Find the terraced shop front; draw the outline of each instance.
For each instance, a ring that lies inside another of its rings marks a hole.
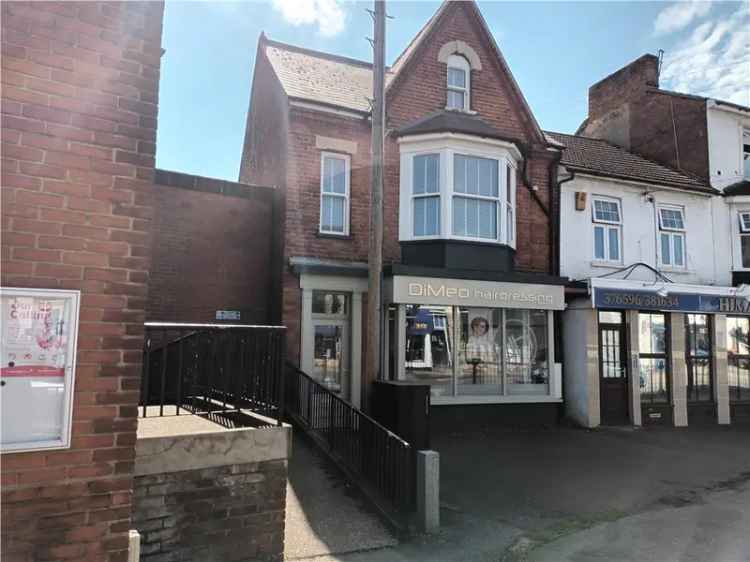
[[[443,408],[442,412],[433,411],[431,416],[466,415],[466,407],[482,405],[505,408],[504,415],[556,419],[562,399],[561,368],[555,357],[553,312],[564,308],[564,290],[557,278],[540,275],[531,276],[540,283],[519,282],[523,275],[504,273],[477,279],[478,272],[473,272],[474,278],[441,277],[451,270],[394,265],[385,284],[387,319],[384,330],[387,352],[385,366],[387,379],[430,386],[430,404]]]
[[[726,424],[746,418],[750,409],[750,304],[737,288],[594,278],[587,281],[584,295],[569,290],[569,301],[563,324],[566,354],[566,409],[569,416],[585,426],[661,424],[679,426],[698,424]],[[587,350],[585,355],[575,350]]]

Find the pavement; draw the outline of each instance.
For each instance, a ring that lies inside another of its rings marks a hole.
[[[326,555],[381,548],[397,544],[397,540],[356,489],[351,486],[343,476],[315,447],[307,438],[299,435],[299,430],[294,429],[292,456],[289,462],[289,480],[287,488],[285,546],[285,560],[307,560]]]
[[[591,431],[569,428],[453,432],[433,437],[433,447],[441,453],[441,530],[437,535],[416,537],[386,548],[340,554],[330,553],[308,560],[316,562],[407,562],[532,561],[667,560],[736,562],[750,560],[747,533],[750,505],[750,426],[698,428],[606,429]]]

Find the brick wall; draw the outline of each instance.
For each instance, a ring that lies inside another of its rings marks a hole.
[[[2,285],[7,286],[78,289],[82,292],[71,447],[67,450],[2,455],[2,553],[3,561],[56,560],[126,560],[130,521],[136,417],[148,273],[148,241],[153,208],[149,196],[153,180],[163,4],[159,3],[2,3]]]
[[[273,221],[275,190],[172,172],[157,170],[154,194],[155,206],[153,248],[147,317],[151,321],[188,322],[215,322],[216,310],[237,310],[242,313],[239,322],[264,324],[273,322],[271,275],[274,252]]]
[[[293,108],[288,115],[277,111],[276,102],[281,97],[263,53],[259,50],[259,68],[253,88],[254,109],[266,120],[275,120],[278,130],[288,130],[286,141],[275,146],[246,142],[243,163],[246,181],[258,182],[268,178],[263,151],[289,150],[286,165],[286,197],[284,258],[303,256],[358,261],[367,261],[370,203],[370,125],[365,118],[350,118]],[[481,117],[504,135],[513,139],[526,151],[528,163],[525,176],[519,172],[517,184],[517,238],[516,269],[554,274],[552,233],[554,225],[551,216],[557,198],[549,180],[553,156],[545,151],[531,129],[530,119],[510,84],[511,77],[503,70],[472,8],[464,3],[454,3],[449,7],[413,59],[403,70],[403,77],[387,91],[387,129],[391,131],[446,107],[446,65],[438,61],[438,51],[447,41],[460,40],[469,44],[479,55],[483,70],[472,71],[471,106]],[[320,213],[320,150],[316,146],[316,135],[357,142],[357,152],[351,155],[351,235],[344,238],[325,237],[318,233]],[[391,134],[386,140],[384,202],[384,259],[386,263],[399,261],[398,214],[400,159],[397,140]],[[292,359],[297,359],[299,351],[300,297],[299,280],[287,271],[283,273],[283,323],[288,326],[288,351]],[[267,76],[268,90],[258,91],[259,76]],[[247,124],[267,127],[268,123],[249,120]],[[529,189],[536,186],[535,198]],[[258,108],[268,106],[268,114]]]
[[[141,561],[188,560],[204,562],[226,562],[234,560],[251,560],[261,562],[281,561],[283,557],[284,524],[287,466],[283,459],[140,476],[135,479],[135,500],[134,525],[141,534]]]
[[[658,59],[654,55],[646,54],[590,87],[589,92],[589,116],[581,131],[584,135],[607,140],[643,156],[676,169],[690,173],[708,181],[709,175],[706,105],[703,99],[659,90]]]

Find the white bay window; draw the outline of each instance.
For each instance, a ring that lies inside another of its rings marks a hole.
[[[320,223],[319,227],[321,233],[339,235],[349,235],[350,161],[348,155],[324,152],[321,155],[321,174],[320,191],[321,195],[320,210]]]
[[[510,245],[515,248],[516,218],[516,169],[520,153],[509,143],[487,141],[474,143],[455,141],[451,142],[429,142],[414,146],[412,150],[406,150],[402,140],[401,164],[400,240],[439,239],[450,239]],[[429,135],[431,140],[440,135]]]

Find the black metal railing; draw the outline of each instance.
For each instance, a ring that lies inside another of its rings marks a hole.
[[[387,502],[380,507],[407,515],[415,510],[415,453],[410,444],[294,366],[288,365],[286,397],[286,414],[307,432],[377,503]]]
[[[140,405],[142,417],[173,415],[202,415],[220,422],[230,421],[246,410],[271,418],[280,426],[284,413],[284,385],[285,326],[159,323],[145,323],[143,370]]]

